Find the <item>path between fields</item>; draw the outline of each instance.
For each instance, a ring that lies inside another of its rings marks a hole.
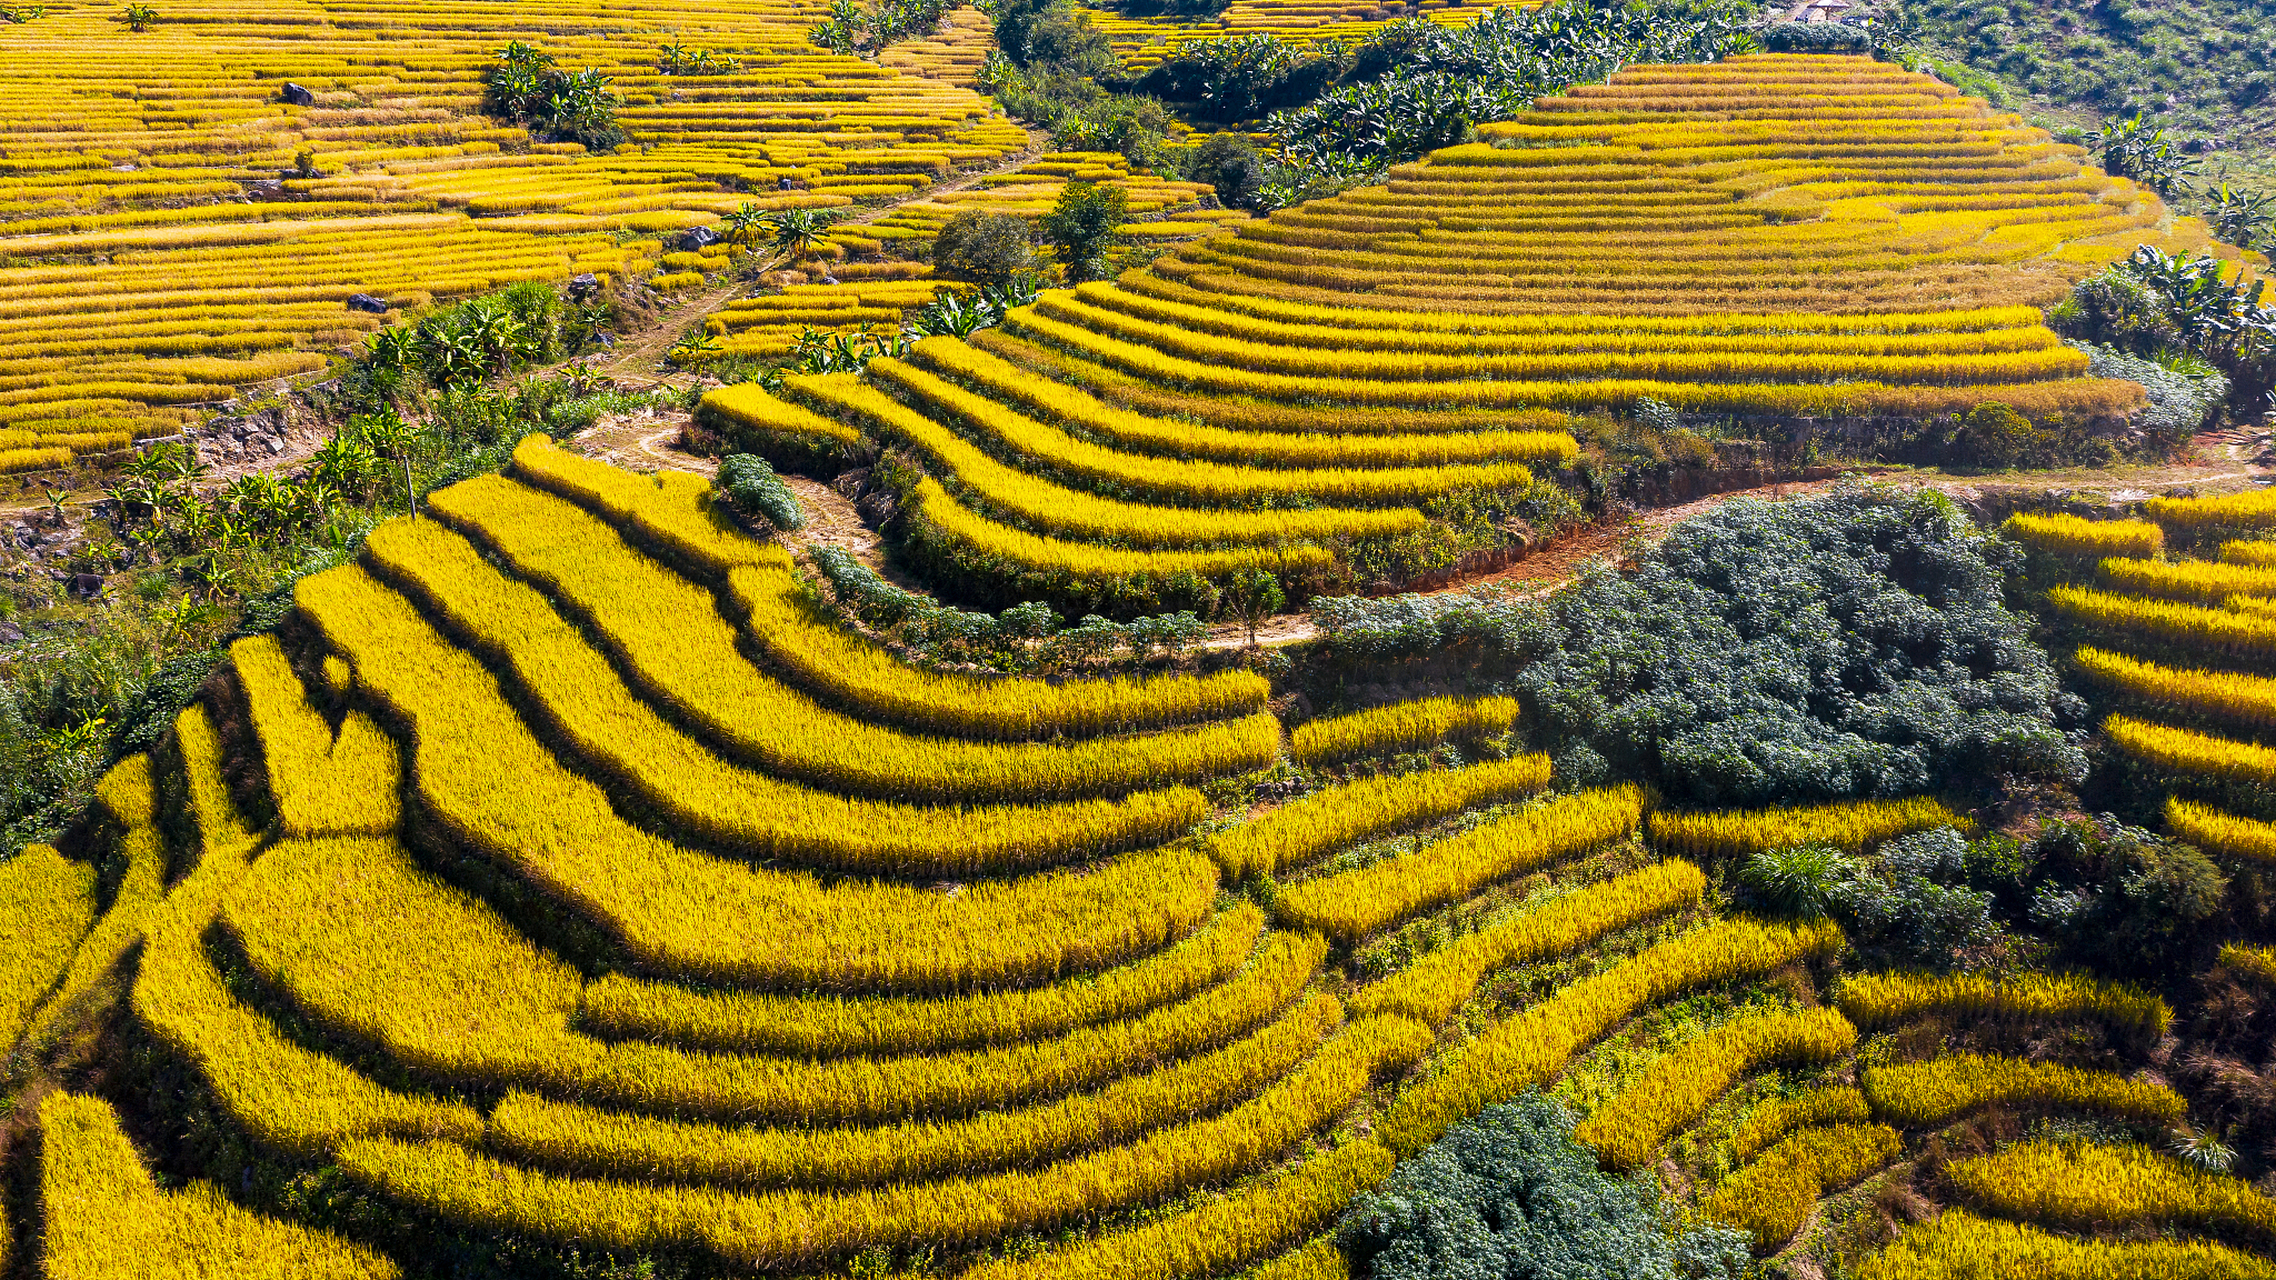
[[[654,319],[637,334],[624,337],[606,354],[564,360],[546,370],[551,373],[574,363],[604,375],[634,390],[693,385],[700,377],[694,371],[657,372],[665,355],[681,335],[732,300],[753,290],[752,281],[739,280],[692,295]],[[962,174],[946,182],[923,187],[885,204],[862,207],[857,214],[840,218],[833,227],[865,226],[895,212],[905,204],[963,192],[994,176],[1015,171],[1042,153],[1047,143],[1046,135],[1029,126],[1027,146],[989,167]]]

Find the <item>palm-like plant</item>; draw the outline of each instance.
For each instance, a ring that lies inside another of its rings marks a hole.
[[[762,221],[768,245],[778,256],[778,261],[794,261],[817,254],[827,242],[827,231],[835,223],[835,215],[826,209],[783,209],[763,215]]]
[[[768,212],[756,203],[745,201],[721,220],[725,237],[733,246],[746,251],[754,248],[765,238]]]

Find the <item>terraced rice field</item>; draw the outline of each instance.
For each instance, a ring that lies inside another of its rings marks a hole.
[[[2233,496],[2152,500],[2146,520],[2092,522],[2062,517],[2016,516],[2009,525],[2020,541],[2074,566],[2073,579],[2049,591],[2051,614],[2081,640],[2072,659],[2081,678],[2121,706],[2103,725],[2111,744],[2147,776],[2173,790],[2166,816],[2170,833],[2216,855],[2255,863],[2276,857],[2276,808],[2268,803],[2276,776],[2276,595],[2272,532],[2276,532],[2276,495],[2258,490]]]
[[[190,405],[224,400],[242,384],[322,368],[331,351],[383,322],[344,306],[358,292],[408,307],[526,280],[646,272],[663,249],[658,236],[709,221],[749,200],[766,207],[829,206],[909,194],[963,165],[993,162],[1028,145],[1026,134],[951,74],[962,61],[908,50],[891,66],[830,55],[805,42],[823,5],[787,3],[587,8],[467,3],[373,6],[255,1],[252,5],[168,7],[152,30],[134,34],[99,7],[61,7],[27,24],[0,23],[0,447],[23,465],[53,465],[53,451],[89,452],[172,431]],[[531,145],[526,131],[479,115],[483,73],[497,47],[514,38],[542,47],[568,69],[599,68],[624,96],[628,149],[597,156],[572,143]],[[671,39],[740,59],[740,71],[705,76],[659,74],[656,49]],[[315,106],[289,106],[280,96],[287,81],[311,90]]]
[[[1268,35],[1291,41],[1361,39],[1385,22],[1415,15],[1446,26],[1463,26],[1490,9],[1534,7],[1526,3],[1464,3],[1460,0],[1420,0],[1416,3],[1379,3],[1374,0],[1235,0],[1214,18],[1193,18],[1131,14],[1109,9],[1086,9],[1095,25],[1110,38],[1117,54],[1140,71],[1157,63],[1168,51],[1188,42],[1233,36]]]
[[[969,1277],[1345,1275],[1325,1231],[1348,1200],[1475,1111],[1560,1074],[1669,1000],[1711,1013],[1591,1110],[1579,1136],[1626,1169],[1703,1124],[1734,1144],[1734,1171],[1702,1204],[1776,1253],[1824,1196],[1875,1174],[1951,1119],[1991,1104],[2170,1124],[2184,1104],[2162,1084],[1972,1055],[1864,1069],[1855,1084],[1782,1095],[1768,1085],[1840,1069],[1866,1033],[1925,1017],[2081,1021],[2154,1043],[2172,1016],[2159,999],[2077,978],[2028,984],[1860,974],[1824,995],[1714,996],[1840,948],[1837,927],[1717,917],[1697,857],[1814,839],[1856,846],[1966,820],[1926,799],[1744,814],[1653,814],[1631,786],[1558,793],[1546,757],[1469,749],[1468,763],[1381,770],[1392,754],[1495,738],[1517,713],[1508,699],[1435,699],[1303,723],[1287,747],[1263,678],[1247,672],[1055,682],[918,672],[824,618],[759,605],[790,586],[790,556],[734,527],[687,475],[632,476],[531,439],[508,472],[435,493],[427,515],[377,530],[357,562],[303,580],[286,626],[244,641],[157,752],[122,762],[101,785],[103,853],[124,873],[102,898],[86,865],[37,848],[0,868],[11,950],[7,1036],[24,1062],[120,1008],[165,1070],[185,1073],[218,1129],[288,1163],[328,1166],[417,1225],[693,1260],[701,1271],[807,1274],[889,1254]],[[110,1276],[225,1262],[239,1275],[397,1276],[402,1236],[299,1221],[288,1202],[203,1183],[161,1187],[105,1100],[59,1091],[42,1102],[38,1255],[47,1275]],[[2144,1150],[2014,1147],[1961,1176],[1983,1221],[1955,1212],[1874,1263],[1893,1276],[1916,1254],[2112,1249],[2129,1265],[2265,1265],[2207,1244],[2093,1245],[2000,1221],[2181,1223],[2222,1235],[2264,1224],[2258,1193]],[[1199,789],[1273,765],[1287,751],[1325,771],[1311,793],[1254,814]],[[1410,940],[1459,916],[1461,932],[1433,949]],[[1353,963],[1406,937],[1405,961]]]
[[[1164,245],[1201,236],[1248,217],[1244,211],[1202,208],[1198,199],[1210,191],[1207,185],[1133,172],[1119,153],[1051,152],[1007,172],[989,174],[964,189],[904,200],[880,217],[830,233],[831,242],[845,255],[895,255],[883,261],[860,260],[831,268],[839,284],[803,283],[732,301],[705,319],[706,331],[720,338],[719,354],[774,358],[791,352],[804,331],[890,334],[899,330],[904,314],[922,308],[942,286],[930,264],[918,260],[943,225],[965,210],[1034,220],[1050,210],[1069,182],[1090,182],[1122,188],[1134,220],[1118,230],[1134,240]],[[727,266],[725,245],[704,261],[676,261],[701,255],[667,255],[663,265],[704,272]]]
[[[1217,579],[1251,566],[1302,580],[1352,541],[1413,535],[1431,502],[1461,489],[1522,487],[1527,467],[1571,456],[1564,413],[1660,400],[1679,409],[1773,419],[1802,415],[1930,417],[1997,400],[2034,415],[2113,416],[2142,403],[2135,383],[2085,376],[2087,358],[2044,326],[2038,306],[2060,300],[2072,280],[2148,241],[2179,249],[2209,245],[2201,224],[2168,218],[2155,195],[2082,164],[2078,152],[1929,78],[1855,57],[1752,56],[1708,66],[1634,68],[1483,131],[1491,141],[1442,150],[1372,187],[1241,223],[1110,281],[1052,292],[967,341],[935,339],[853,376],[791,378],[779,399],[742,385],[713,394],[704,413],[758,435],[846,439],[848,431],[909,449],[934,476],[916,495],[915,543],[965,572],[1103,603],[1189,574]],[[818,310],[789,295],[743,302],[713,322],[756,350],[779,350]],[[846,318],[875,323],[918,295],[862,286]],[[1322,506],[1281,511],[1300,492]]]

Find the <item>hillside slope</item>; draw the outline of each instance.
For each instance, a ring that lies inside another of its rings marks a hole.
[[[1913,7],[1930,50],[1995,76],[2019,108],[2091,129],[2139,111],[2178,139],[2210,139],[2217,144],[2206,156],[2213,169],[2229,167],[2266,185],[2276,183],[2276,31],[2269,6],[2249,0],[2172,0],[2158,4],[2073,5],[2040,0],[1988,6],[1951,0],[1925,0]]]

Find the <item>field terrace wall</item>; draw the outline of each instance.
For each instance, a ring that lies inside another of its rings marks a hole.
[[[0,26],[0,469],[38,466],[170,431],[192,405],[226,399],[239,385],[321,368],[330,352],[384,321],[345,307],[360,292],[406,307],[526,280],[645,271],[662,247],[656,236],[708,221],[748,200],[767,207],[826,206],[909,194],[968,164],[992,161],[1027,146],[1027,136],[966,86],[812,48],[804,34],[825,8],[808,2],[586,7],[427,3],[382,6],[256,0],[238,6],[168,6],[149,32],[131,33],[110,12],[82,6]],[[571,143],[533,145],[526,131],[479,114],[483,73],[498,47],[515,38],[546,49],[566,70],[595,67],[616,80],[629,147],[596,156]],[[738,72],[660,76],[655,49],[672,39],[742,60]],[[288,81],[311,91],[314,106],[287,105],[280,94]]]

